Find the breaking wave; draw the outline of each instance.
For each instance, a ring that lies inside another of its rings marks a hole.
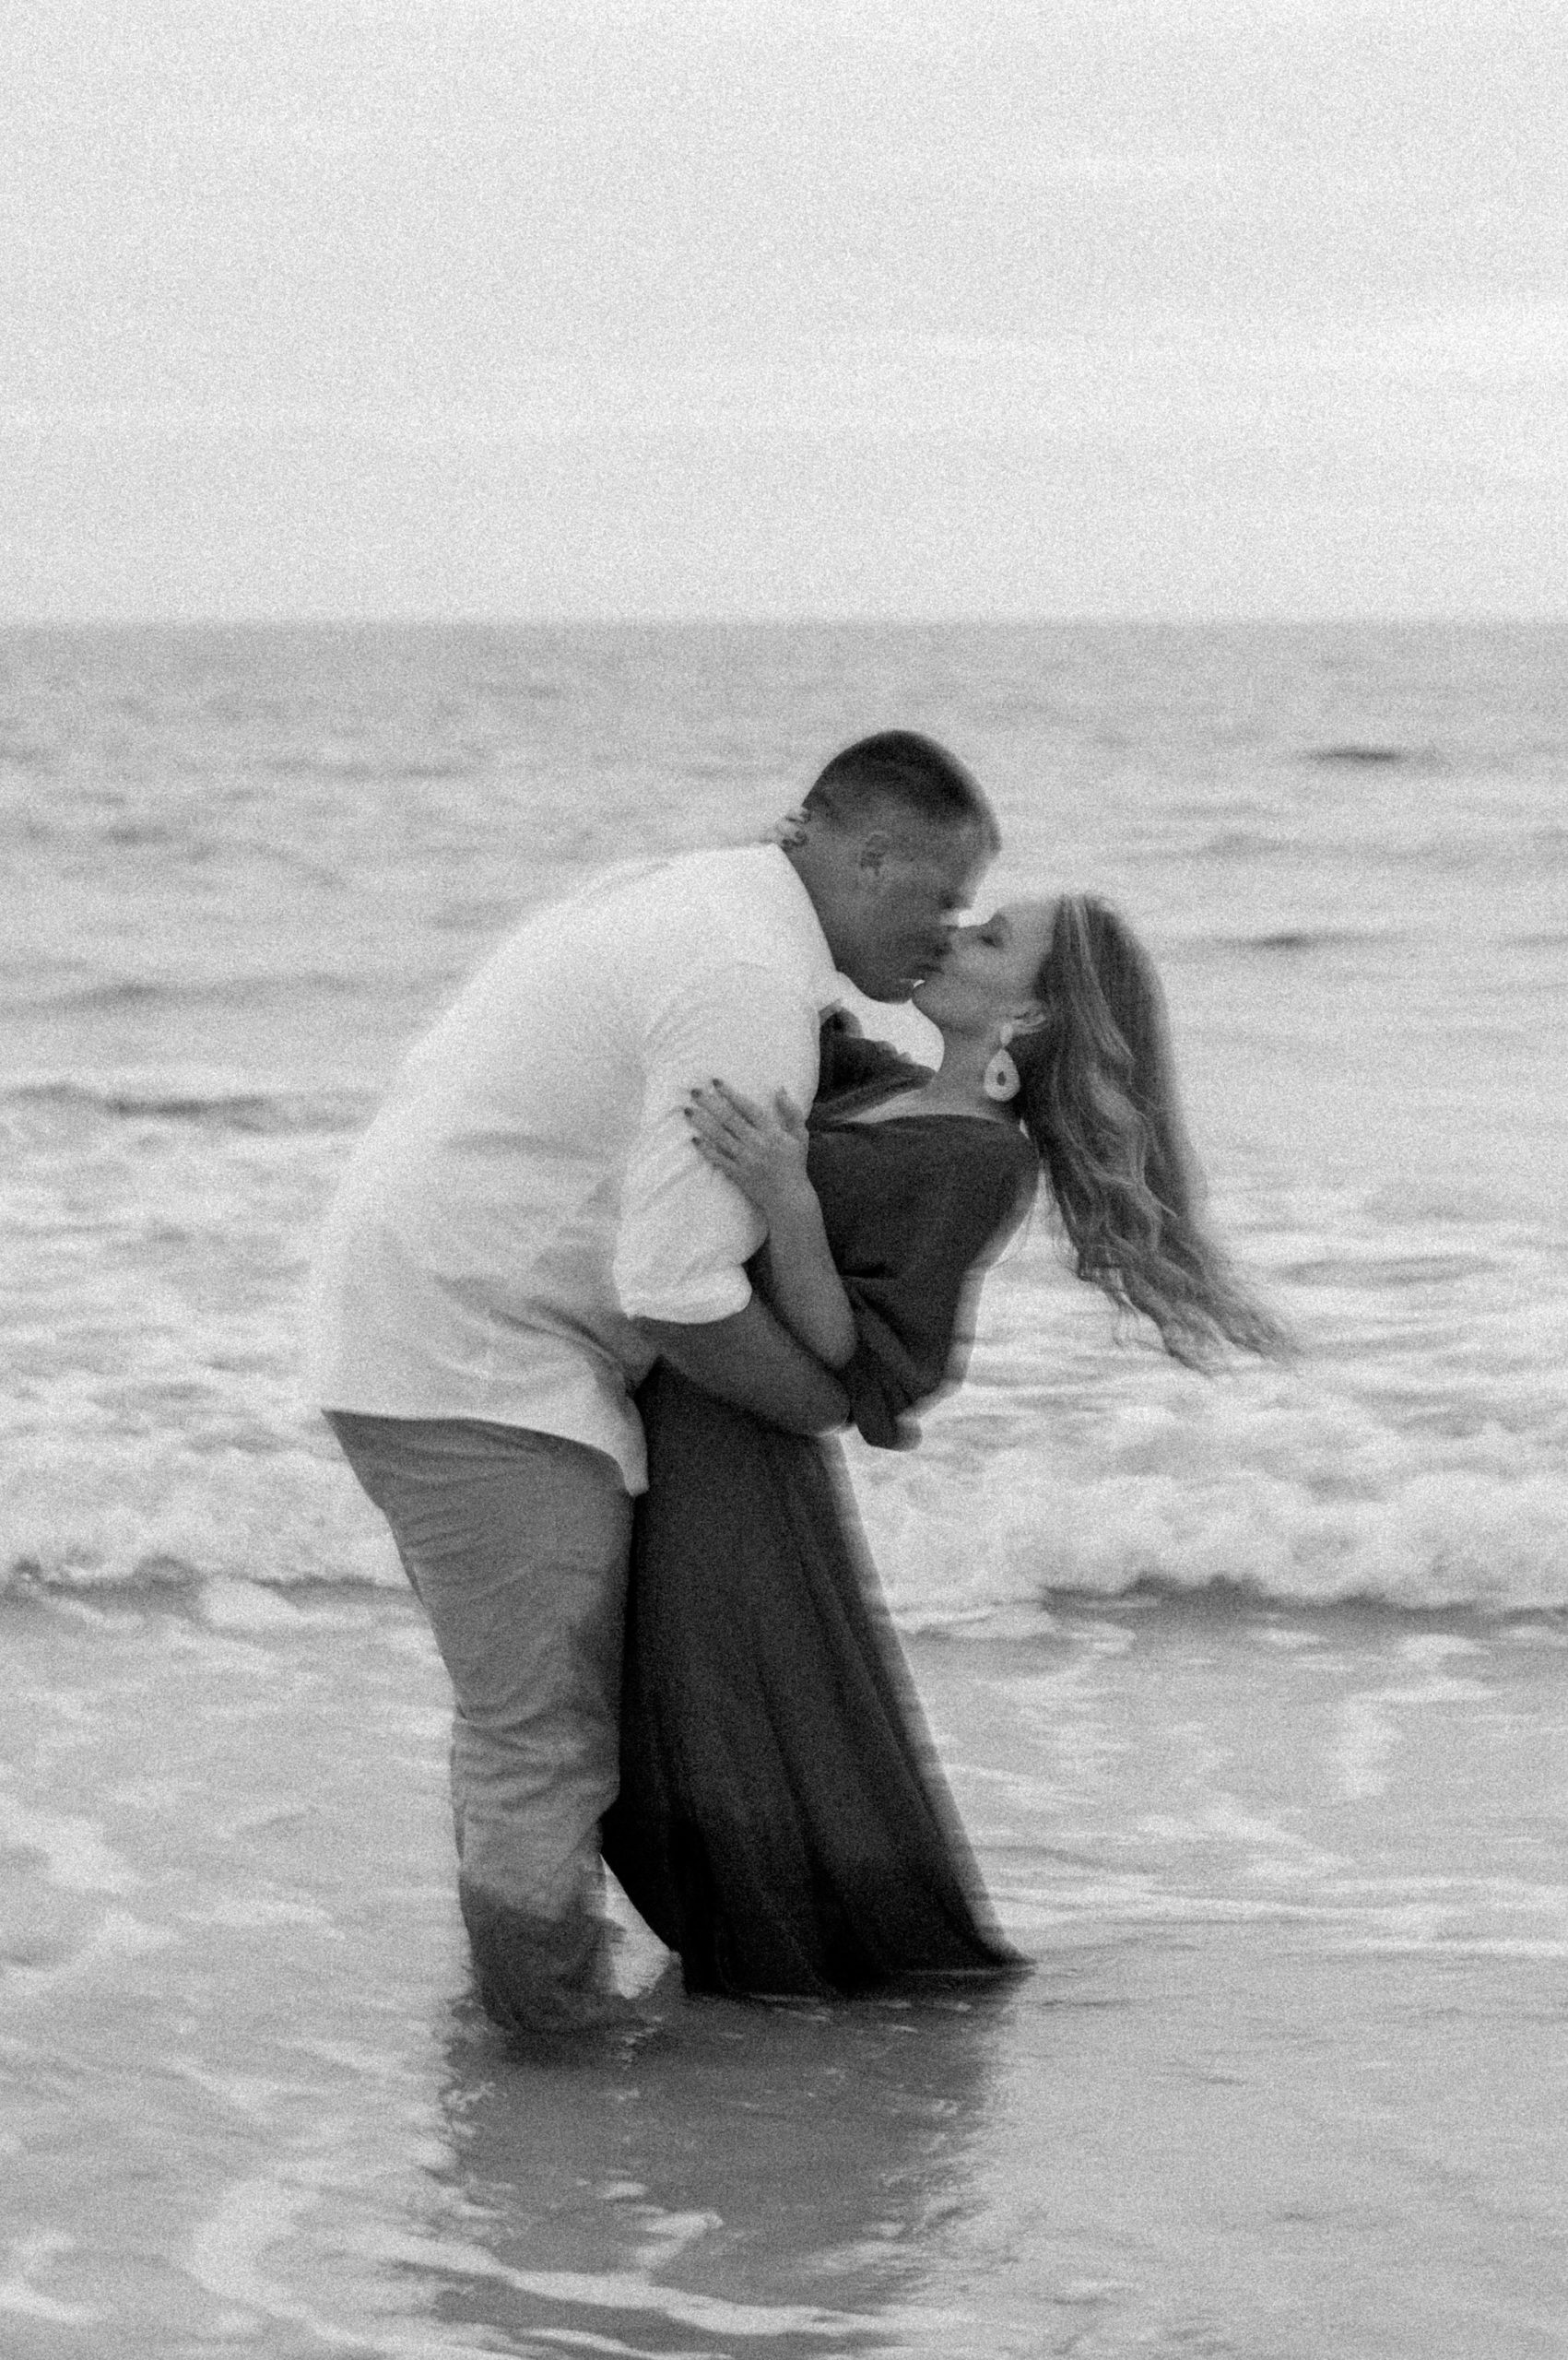
[[[1399,1431],[1347,1399],[1305,1411],[1281,1395],[1241,1402],[1214,1390],[1196,1410],[1185,1386],[1173,1404],[1124,1408],[1076,1443],[1043,1421],[1006,1414],[1007,1439],[978,1450],[959,1419],[918,1454],[850,1454],[867,1540],[894,1617],[904,1627],[963,1632],[1065,1596],[1114,1599],[1150,1587],[1179,1596],[1226,1587],[1266,1605],[1315,1609],[1356,1600],[1419,1613],[1466,1611],[1488,1616],[1568,1611],[1568,1476],[1558,1435],[1491,1425],[1466,1437]],[[315,1586],[401,1592],[404,1581],[387,1534],[313,1418],[302,1411],[296,1425],[223,1446],[195,1447],[187,1437],[56,1433],[13,1440],[0,1481],[0,1595],[180,1604],[215,1582],[280,1592]]]

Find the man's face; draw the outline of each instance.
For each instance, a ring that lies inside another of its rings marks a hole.
[[[863,993],[875,1000],[907,1000],[915,984],[938,967],[946,951],[949,924],[969,903],[991,855],[979,828],[907,825],[880,844],[869,839],[870,859],[863,853],[858,889],[843,943],[838,947],[838,963]]]

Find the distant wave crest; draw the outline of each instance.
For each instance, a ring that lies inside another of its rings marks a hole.
[[[21,985],[7,980],[2,997],[15,1007],[81,1013],[174,1009],[193,1006],[264,1007],[279,999],[368,996],[384,989],[383,979],[374,974],[355,977],[341,973],[295,973],[230,977],[164,979],[113,977],[81,983]]]
[[[1346,928],[1325,928],[1317,929],[1288,929],[1225,938],[1221,947],[1228,950],[1271,953],[1307,953],[1324,950],[1386,943],[1388,937],[1368,929]]]
[[[1287,927],[1245,934],[1223,934],[1195,938],[1167,947],[1164,955],[1169,963],[1274,957],[1301,958],[1334,950],[1384,950],[1399,938],[1386,930],[1354,927]]]
[[[136,1120],[191,1124],[230,1132],[267,1133],[341,1130],[361,1121],[368,1103],[363,1093],[340,1091],[256,1090],[222,1087],[183,1089],[85,1081],[65,1078],[43,1078],[0,1088],[0,1115],[70,1123],[83,1119]]]
[[[1413,749],[1374,742],[1343,742],[1311,749],[1304,759],[1320,764],[1353,767],[1420,763],[1430,764],[1434,759],[1431,749]]]

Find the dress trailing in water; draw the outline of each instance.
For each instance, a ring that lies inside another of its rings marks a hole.
[[[1024,1964],[996,1931],[865,1550],[837,1444],[783,1432],[701,1391],[661,1363],[638,1395],[649,1448],[650,1488],[637,1508],[623,1682],[620,1796],[603,1824],[605,1857],[640,1913],[680,1959],[689,1990],[831,1997],[927,1979],[1003,1976]],[[843,1376],[856,1427],[871,1444],[896,1447],[915,1438],[906,1414],[949,1379],[977,1267],[1010,1229],[1038,1174],[1033,1149],[1011,1127],[966,1117],[915,1115],[859,1123],[853,1115],[900,1082],[880,1075],[813,1114],[808,1161],[832,1254],[854,1307],[858,1348]]]

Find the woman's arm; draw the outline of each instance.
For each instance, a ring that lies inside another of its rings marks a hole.
[[[792,1335],[831,1370],[844,1366],[855,1351],[857,1337],[850,1302],[831,1260],[818,1199],[806,1171],[807,1134],[804,1116],[785,1092],[780,1092],[771,1114],[718,1080],[693,1092],[686,1111],[696,1150],[764,1214],[769,1227],[768,1248],[773,1309]]]

